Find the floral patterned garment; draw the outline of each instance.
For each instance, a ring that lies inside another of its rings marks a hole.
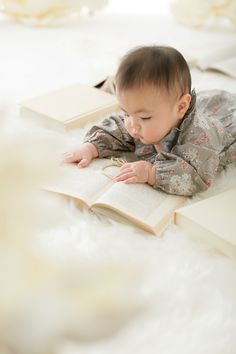
[[[190,196],[196,193],[207,189],[213,182],[217,174],[227,165],[231,163],[236,163],[236,95],[222,90],[201,91],[197,95],[193,92],[192,103],[181,124],[178,128],[174,128],[161,140],[158,146],[142,144],[140,141],[134,139],[129,135],[124,126],[124,118],[121,114],[113,115],[105,119],[101,124],[93,126],[86,135],[85,141],[93,143],[97,148],[100,157],[120,156],[124,152],[131,151],[135,153],[137,159],[145,160],[150,162],[155,165],[156,171],[156,182],[153,188],[162,190],[171,194]]]

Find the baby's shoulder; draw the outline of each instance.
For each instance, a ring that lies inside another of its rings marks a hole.
[[[197,96],[196,105],[193,111],[186,117],[181,125],[181,132],[179,136],[179,143],[194,143],[201,146],[203,144],[210,147],[216,142],[222,143],[224,146],[224,140],[227,138],[225,132],[227,129],[227,125],[231,122],[236,111],[236,95],[223,90],[210,90],[198,92]]]
[[[196,108],[201,110],[204,109],[208,109],[213,110],[214,113],[219,107],[222,107],[222,105],[227,105],[231,106],[236,107],[236,93],[229,92],[224,90],[216,89],[211,89],[213,90],[209,90],[199,91],[196,96]]]

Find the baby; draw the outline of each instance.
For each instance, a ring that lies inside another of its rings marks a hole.
[[[212,183],[219,172],[227,165],[236,161],[236,95],[225,91],[215,90],[199,92],[196,96],[195,90],[191,90],[191,77],[189,68],[183,56],[175,48],[163,46],[145,46],[134,50],[128,53],[121,62],[115,77],[115,91],[122,113],[109,116],[100,124],[94,126],[89,130],[81,147],[74,153],[65,153],[65,162],[76,162],[81,167],[85,167],[95,158],[118,156],[125,152],[134,152],[137,161],[124,164],[115,178],[117,182],[122,181],[126,183],[147,183],[154,188],[173,194],[190,196],[200,191],[206,190]]]

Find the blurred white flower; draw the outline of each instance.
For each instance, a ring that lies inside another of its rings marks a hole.
[[[0,0],[0,4],[2,4],[3,12],[15,18],[20,20],[27,21],[32,24],[47,24],[56,19],[61,18],[68,16],[72,14],[79,14],[83,8],[87,8],[87,10],[91,11],[95,11],[102,8],[107,4],[107,0],[39,0]]]
[[[171,8],[172,12],[179,22],[184,23],[184,24],[197,27],[201,27],[207,24],[207,22],[216,19],[228,19],[236,27],[236,0],[181,0],[171,0]]]

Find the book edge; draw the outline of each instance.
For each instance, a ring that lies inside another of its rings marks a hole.
[[[224,239],[210,230],[205,228],[204,227],[193,220],[189,218],[185,215],[177,212],[175,212],[174,221],[175,224],[179,227],[184,230],[191,236],[196,240],[200,240],[205,242],[209,245],[213,246],[215,248],[220,252],[228,256],[233,258],[236,257],[236,246],[228,241]],[[192,230],[195,229],[195,231]],[[207,237],[204,236],[207,235]]]
[[[129,215],[121,210],[106,203],[98,202],[94,202],[91,208],[91,210],[92,210],[101,214],[105,216],[110,217],[114,220],[122,222],[127,224],[127,223],[133,226],[136,226],[152,234],[157,235],[154,228],[138,219]]]

